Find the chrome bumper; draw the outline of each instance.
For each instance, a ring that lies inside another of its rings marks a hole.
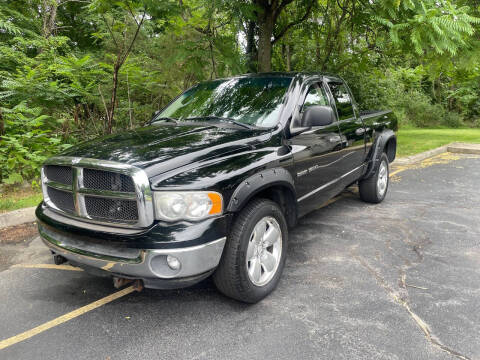
[[[105,245],[91,244],[74,240],[69,237],[53,232],[39,224],[39,233],[44,243],[55,253],[61,255],[73,263],[102,270],[110,273],[114,276],[124,276],[129,278],[148,279],[178,279],[194,277],[208,272],[217,267],[222,254],[226,238],[221,238],[205,244],[185,248],[163,249],[114,249]],[[172,270],[167,264],[166,259],[168,255],[175,256],[181,263],[180,269]]]

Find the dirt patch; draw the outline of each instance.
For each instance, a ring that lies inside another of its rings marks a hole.
[[[28,246],[38,235],[37,225],[36,222],[32,222],[5,228],[0,228],[0,271],[6,270],[15,263],[15,259],[18,254],[23,252]]]
[[[38,234],[37,225],[35,221],[31,223],[27,223],[10,227],[0,229],[0,244],[12,244],[27,243],[35,238]]]

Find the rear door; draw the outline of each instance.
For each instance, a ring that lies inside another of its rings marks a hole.
[[[301,204],[302,214],[312,210],[320,205],[338,192],[337,187],[338,170],[337,168],[338,162],[341,158],[341,138],[337,122],[335,120],[333,123],[325,126],[314,127],[309,130],[292,137],[289,142],[292,150],[295,167],[296,177],[297,199]],[[321,105],[332,106],[324,86],[320,81],[309,84],[304,94],[300,99],[300,112],[297,117],[301,118],[305,109],[309,106],[316,105]]]
[[[362,118],[359,115],[350,92],[348,88],[344,82],[339,80],[329,80],[327,85],[336,108],[338,119],[338,125],[342,139],[342,145],[341,158],[338,164],[338,170],[341,176],[346,176],[360,167],[364,163],[366,155],[365,130]]]

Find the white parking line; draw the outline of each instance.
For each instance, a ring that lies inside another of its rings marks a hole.
[[[4,349],[10,346],[30,338],[43,332],[49,329],[71,320],[88,312],[124,296],[136,291],[135,286],[130,286],[103,298],[54,319],[27,331],[4,340],[0,342],[0,350]]]

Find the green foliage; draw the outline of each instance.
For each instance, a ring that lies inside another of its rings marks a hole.
[[[440,104],[431,104],[428,97],[422,93],[417,91],[411,91],[406,93],[402,98],[395,102],[397,113],[399,113],[398,108],[402,111],[403,124],[419,127],[432,127],[442,125],[444,125],[446,111]]]
[[[440,55],[447,53],[455,56],[458,50],[466,46],[468,38],[474,34],[476,25],[480,23],[480,19],[469,14],[471,10],[468,6],[459,6],[451,1],[422,0],[418,1],[406,0],[402,1],[396,0],[377,1],[370,11],[374,19],[380,24],[388,29],[390,38],[396,45],[411,48],[419,55],[431,50]]]
[[[38,177],[40,166],[47,157],[70,146],[69,144],[62,143],[62,139],[58,136],[54,136],[49,128],[54,128],[53,119],[45,115],[41,115],[42,108],[36,108],[28,107],[24,101],[12,108],[0,108],[5,122],[6,130],[6,135],[2,136],[2,145],[0,148],[0,177],[3,184],[10,184],[21,183],[26,180]]]
[[[449,111],[442,104],[432,103],[432,99],[424,90],[424,83],[426,79],[426,71],[422,66],[415,68],[383,69],[369,74],[345,73],[344,76],[351,85],[352,90],[359,105],[362,110],[373,109],[393,109],[398,117],[400,124],[404,126],[427,127],[445,126],[455,128],[460,127],[465,125],[461,114]]]
[[[36,180],[42,160],[68,146],[109,132],[109,111],[114,107],[113,131],[129,130],[147,123],[153,112],[162,108],[177,94],[199,81],[242,73],[255,68],[259,45],[259,14],[274,3],[261,0],[170,0],[72,1],[50,0],[0,0],[0,183],[10,184]],[[394,108],[403,126],[480,127],[480,42],[477,37],[480,26],[480,8],[472,0],[397,0],[375,1],[343,0],[280,0],[274,4],[278,11],[273,29],[272,68],[277,71],[327,71],[341,74],[349,82],[362,109]]]

